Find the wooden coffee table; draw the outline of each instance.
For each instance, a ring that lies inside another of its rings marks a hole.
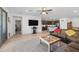
[[[47,44],[48,46],[48,52],[50,52],[51,46],[52,44],[57,43],[58,43],[58,47],[60,44],[59,42],[60,40],[61,39],[54,36],[49,36],[51,37],[46,36],[42,36],[41,38],[40,36],[40,43],[43,42]]]

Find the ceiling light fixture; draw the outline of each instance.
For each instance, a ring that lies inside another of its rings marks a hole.
[[[45,12],[40,13],[43,15],[47,15],[49,13]]]
[[[44,6],[42,9],[42,13],[40,14],[44,15],[47,15],[48,14],[46,8]]]
[[[46,10],[45,6],[44,8],[43,6],[42,10]]]

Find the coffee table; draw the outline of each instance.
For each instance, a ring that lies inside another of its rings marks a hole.
[[[59,44],[60,38],[58,38],[54,36],[49,36],[51,37],[47,36],[41,36],[40,39],[40,45],[42,41],[43,42],[48,45],[48,51],[49,53],[51,49],[51,45],[55,43],[58,43],[58,46],[60,46],[60,42]]]

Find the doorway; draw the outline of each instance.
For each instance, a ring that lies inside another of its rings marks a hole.
[[[21,34],[21,20],[16,20],[15,23],[15,33],[17,34]]]

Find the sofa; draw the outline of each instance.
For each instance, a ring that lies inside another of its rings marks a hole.
[[[66,30],[62,30],[61,33],[54,33],[50,32],[51,34],[51,35],[55,36],[62,39],[60,40],[68,45],[67,46],[65,49],[66,51],[71,52],[78,52],[79,50],[79,38],[78,34],[79,36],[79,31],[76,31],[76,35],[69,37],[68,35],[67,37],[64,31]]]

